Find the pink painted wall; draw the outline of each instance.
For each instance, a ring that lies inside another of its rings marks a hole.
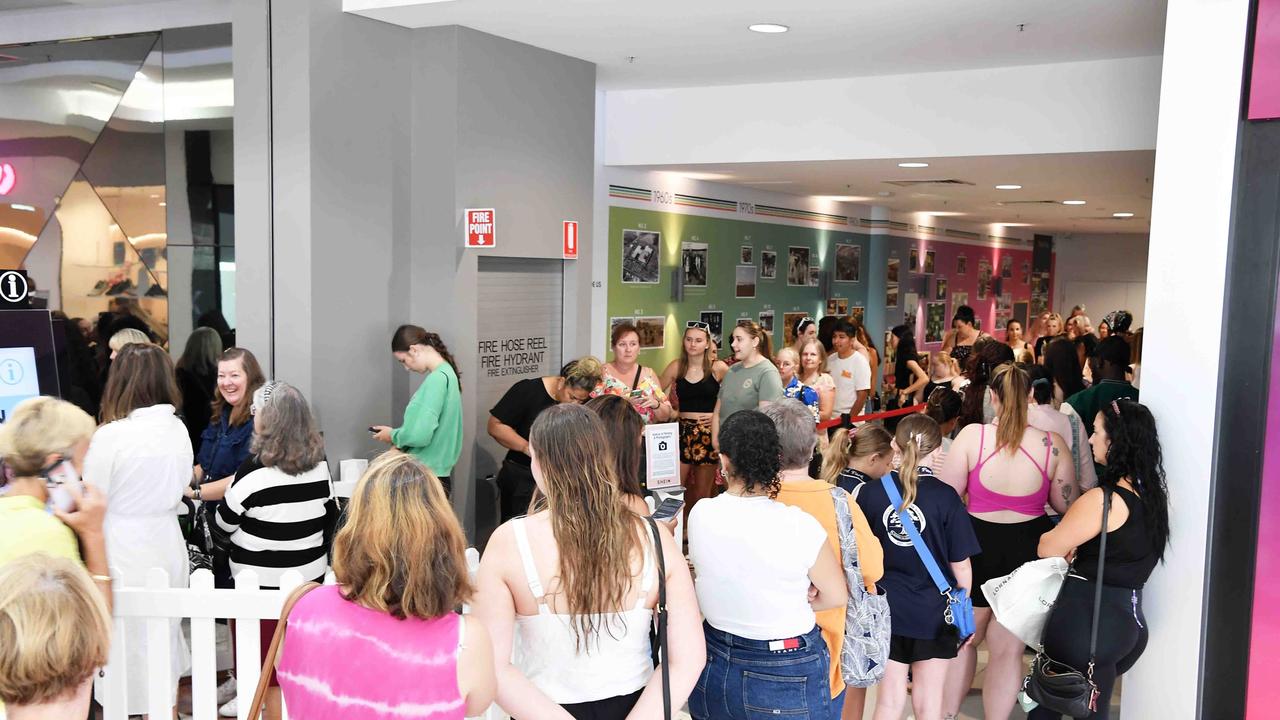
[[[1254,39],[1254,47],[1249,94],[1248,119],[1253,120],[1280,118],[1280,0],[1258,0]]]

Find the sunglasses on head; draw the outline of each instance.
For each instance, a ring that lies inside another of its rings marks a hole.
[[[709,334],[710,328],[709,323],[701,321],[688,321],[686,324],[686,328],[689,329],[697,328],[708,332]]]

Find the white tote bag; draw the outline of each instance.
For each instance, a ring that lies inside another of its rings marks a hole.
[[[991,579],[982,585],[982,590],[998,622],[1029,646],[1039,649],[1045,624],[1058,595],[1069,568],[1067,561],[1061,557],[1051,557],[1025,563],[1006,576]]]

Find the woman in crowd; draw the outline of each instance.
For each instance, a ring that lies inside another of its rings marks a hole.
[[[110,604],[111,592],[106,540],[103,529],[106,506],[106,495],[90,482],[77,482],[84,471],[84,462],[96,427],[92,418],[71,403],[49,397],[37,397],[20,402],[0,427],[0,460],[4,461],[0,484],[4,491],[0,496],[0,566],[22,556],[37,552],[82,562]]]
[[[834,407],[835,397],[835,382],[826,369],[827,354],[820,341],[815,340],[807,342],[801,349],[799,377],[801,383],[816,390],[818,394],[818,405],[815,422],[825,422],[835,417]],[[828,434],[826,430],[815,430],[819,450],[827,446]],[[820,472],[820,465],[815,465],[810,468],[814,476]]]
[[[942,438],[941,445],[935,454],[932,468],[937,474],[941,472],[953,441],[952,435],[956,430],[963,402],[963,398],[961,394],[947,387],[940,386],[927,396],[925,414],[938,423]]]
[[[913,328],[906,325],[898,325],[891,330],[890,343],[894,349],[895,361],[894,375],[896,392],[897,407],[902,408],[917,404],[921,400],[923,390],[929,382],[929,377],[919,363],[919,354],[917,350]]]
[[[962,305],[955,309],[952,324],[952,330],[947,333],[944,339],[942,350],[951,354],[962,368],[966,366],[966,361],[974,350],[977,340],[986,335],[976,328],[976,317],[973,309],[966,305]]]
[[[591,399],[585,406],[601,418],[603,422],[607,440],[606,444],[612,457],[619,494],[627,508],[637,515],[644,516],[651,514],[645,500],[646,492],[641,479],[641,464],[644,448],[644,423],[628,401],[616,396],[606,395]]]
[[[1042,335],[1035,341],[1034,350],[1037,362],[1044,362],[1045,345],[1061,336],[1064,331],[1063,320],[1060,314],[1052,312],[1047,312],[1042,317]]]
[[[991,402],[987,387],[994,370],[1003,364],[1013,362],[1013,351],[1009,346],[993,340],[989,341],[984,340],[975,346],[975,352],[968,359],[965,369],[965,374],[969,381],[963,388],[963,399],[962,409],[958,425],[962,428],[975,423],[991,423],[995,417],[995,409]]]
[[[393,356],[408,371],[427,375],[407,406],[401,427],[373,426],[374,439],[389,444],[415,457],[430,469],[442,484],[447,495],[451,495],[451,474],[461,452],[463,437],[460,381],[456,362],[439,335],[414,325],[402,325],[394,332],[391,344]]]
[[[813,318],[806,316],[798,320],[793,328],[793,341],[791,348],[799,355],[805,343],[818,338],[819,327]]]
[[[784,397],[783,387],[777,368],[770,360],[771,354],[769,337],[753,320],[740,320],[731,335],[731,347],[738,362],[730,367],[723,380],[713,414],[712,438],[718,450],[718,439],[719,429],[727,419],[737,412],[745,410],[753,410],[765,404],[778,401]]]
[[[188,553],[177,518],[184,491],[190,480],[193,455],[187,430],[177,415],[180,397],[170,356],[156,345],[127,344],[113,361],[102,404],[102,425],[95,434],[85,460],[84,477],[106,494],[108,509],[104,524],[108,552],[123,584],[136,587],[146,586],[149,569],[156,567],[166,570],[171,588],[185,588],[188,584]],[[140,672],[130,673],[126,697],[126,710],[131,716],[148,712],[148,682],[167,682],[167,694],[175,704],[178,682],[185,669],[187,648],[178,618],[169,622],[170,674],[167,679]],[[127,661],[132,668],[147,668],[148,628],[144,619],[125,619]],[[99,685],[95,692],[100,703],[105,697],[105,686]]]
[[[719,459],[726,484],[725,492],[699,504],[689,517],[689,559],[696,572],[697,599],[704,616],[707,664],[689,700],[689,712],[695,719],[747,717],[751,715],[833,718],[830,676],[832,660],[815,612],[844,607],[848,593],[841,562],[830,549],[826,529],[810,514],[772,499],[779,494],[782,449],[775,424],[760,411],[747,409],[728,416],[721,430]]]
[[[107,663],[111,636],[111,620],[108,608],[86,570],[68,558],[35,553],[0,565],[0,705],[12,720],[27,718],[90,718],[90,688],[99,669]]]
[[[1087,441],[1087,437],[1077,416],[1068,404],[1060,410],[1054,406],[1054,383],[1047,366],[1032,364],[1022,366],[1031,381],[1031,403],[1028,410],[1028,425],[1043,431],[1056,433],[1062,438],[1070,453],[1078,488],[1081,492],[1097,486],[1097,479]]]
[[[881,360],[879,351],[862,321],[851,318],[856,328],[856,339],[865,349],[871,369],[872,386],[867,406],[871,412],[879,409],[879,396],[881,380],[880,372]]]
[[[1032,347],[1027,343],[1024,337],[1024,328],[1020,321],[1011,319],[1006,324],[1006,336],[1005,343],[1014,351],[1015,361],[1029,363],[1034,362],[1034,355]]]
[[[640,339],[638,329],[629,323],[624,323],[615,327],[611,336],[614,359],[603,367],[602,379],[592,396],[607,393],[627,398],[646,423],[671,421],[675,414],[670,401],[662,389],[662,384],[653,369],[641,365],[638,361],[640,349]]]
[[[529,434],[533,423],[543,411],[562,403],[586,403],[601,380],[602,367],[599,360],[590,355],[564,364],[558,376],[526,379],[515,383],[490,411],[487,430],[492,438],[508,450],[497,478],[500,495],[500,513],[502,522],[527,513],[535,491],[535,481],[530,468]]]
[[[766,406],[762,412],[773,421],[778,434],[781,453],[780,489],[776,498],[777,502],[799,508],[819,522],[826,533],[828,547],[835,558],[843,565],[840,535],[831,484],[810,477],[809,467],[815,444],[810,412],[795,401],[784,401]],[[863,718],[866,688],[847,688],[842,677],[841,656],[845,630],[846,606],[841,606],[814,613],[830,656],[831,717]],[[883,574],[883,551],[861,510],[852,499],[847,499],[857,548],[857,560],[867,592],[876,593],[876,583]]]
[[[254,422],[251,410],[252,398],[256,390],[266,382],[255,356],[247,349],[233,347],[224,351],[219,358],[211,422],[202,434],[193,475],[196,486],[187,490],[187,496],[207,504],[202,509],[207,515],[210,528],[215,524],[216,504],[222,497],[237,471],[249,456]],[[215,583],[218,588],[233,588],[234,584],[226,553],[217,549],[213,552]]]
[[[975,586],[969,559],[981,552],[960,497],[932,473],[932,455],[940,446],[942,436],[936,423],[924,414],[907,415],[898,425],[894,441],[902,453],[901,469],[891,475],[904,504],[896,506],[879,480],[864,484],[856,499],[885,551],[885,573],[879,584],[889,598],[892,630],[889,667],[878,691],[875,720],[898,720],[902,715],[907,696],[908,672],[911,678],[911,703],[917,720],[942,720],[944,687],[950,662],[964,641],[944,619],[948,601],[939,593],[902,523],[914,522],[929,552],[952,587],[971,592]]]
[[[1070,431],[1069,435],[1062,435],[1070,446],[1078,485],[1081,491],[1097,487],[1097,476],[1088,445],[1088,433],[1080,416],[1070,404],[1064,402],[1065,397],[1069,397],[1085,389],[1078,358],[1071,342],[1062,337],[1046,345],[1043,367],[1049,380],[1049,401],[1065,418]],[[1045,391],[1042,387],[1037,387],[1037,403],[1040,393]]]
[[[935,350],[929,357],[929,370],[930,378],[929,383],[924,387],[923,396],[928,399],[938,387],[959,390],[968,382],[963,376],[954,358],[950,354]]]
[[[1082,368],[1072,343],[1064,338],[1059,338],[1045,347],[1041,363],[1045,366],[1053,383],[1053,403],[1059,407],[1065,399],[1085,389]]]
[[[1074,471],[1064,438],[1028,425],[1028,399],[1031,387],[1026,373],[1010,362],[997,367],[991,378],[989,392],[997,415],[992,423],[978,423],[965,427],[953,443],[941,476],[961,497],[968,495],[968,509],[982,552],[974,559],[972,592],[977,630],[971,646],[962,651],[948,681],[945,710],[956,714],[971,685],[976,667],[976,647],[986,639],[990,656],[982,689],[985,718],[1007,718],[1013,707],[1023,674],[1023,641],[995,621],[981,586],[987,580],[1008,574],[1026,562],[1037,559],[1036,548],[1040,536],[1054,526],[1045,512],[1046,503],[1062,514],[1077,495]]]
[[[712,418],[722,379],[730,367],[715,357],[709,324],[699,321],[689,321],[686,326],[683,339],[681,357],[668,365],[662,376],[663,392],[671,393],[673,385],[679,406],[678,421],[680,431],[681,481],[685,489],[685,516],[700,499],[711,496],[715,491],[714,469],[716,462],[711,435]]]
[[[456,612],[473,594],[465,556],[466,540],[442,487],[419,461],[407,454],[388,451],[373,461],[358,483],[347,509],[348,519],[334,540],[333,567],[337,584],[319,587],[306,594],[293,609],[277,665],[280,686],[292,717],[361,720],[422,716],[431,707],[431,717],[454,720],[483,715],[496,695],[491,642],[483,622]]]
[[[1156,423],[1148,408],[1136,402],[1121,399],[1104,405],[1094,420],[1095,432],[1089,441],[1094,459],[1104,467],[1099,487],[1089,491],[1073,504],[1060,524],[1042,536],[1039,542],[1040,557],[1068,556],[1075,551],[1074,571],[1067,577],[1043,634],[1044,652],[1053,659],[1076,668],[1091,667],[1089,643],[1097,582],[1103,585],[1098,649],[1092,677],[1100,692],[1096,712],[1088,717],[1104,720],[1109,717],[1110,698],[1117,678],[1136,663],[1146,646],[1149,631],[1142,609],[1142,589],[1155,567],[1162,559],[1169,540],[1168,496]],[[1104,494],[1110,494],[1111,509],[1107,521],[1108,538],[1103,579],[1097,577]],[[1039,707],[1029,714],[1030,720],[1049,720],[1061,716]]]
[[[838,316],[826,315],[818,321],[817,339],[823,346],[826,353],[830,354],[833,350],[833,340],[834,328],[842,320]]]
[[[877,483],[881,477],[892,470],[894,457],[893,436],[882,427],[874,424],[866,424],[854,429],[841,428],[832,437],[824,454],[822,479],[831,485],[837,485],[856,498],[862,486],[867,483]]]
[[[129,344],[136,344],[147,345],[152,344],[151,338],[141,331],[133,328],[125,328],[113,334],[108,343],[110,350],[109,360],[114,361],[123,348]]]
[[[815,421],[821,417],[820,398],[817,389],[802,382],[799,377],[800,367],[800,360],[798,352],[792,347],[785,347],[779,350],[774,360],[779,373],[779,377],[783,387],[784,398],[797,400],[807,407]]]
[[[1108,319],[1104,318],[1097,327],[1097,333],[1099,340],[1106,339],[1110,334],[1110,325]]]
[[[682,707],[702,667],[705,650],[698,628],[699,615],[688,567],[670,534],[660,530],[661,546],[655,548],[650,524],[626,508],[609,454],[601,451],[608,441],[602,420],[585,408],[568,405],[548,409],[534,422],[530,436],[533,475],[546,501],[536,512],[501,525],[491,537],[480,565],[474,615],[491,631],[497,667],[499,705],[513,717],[623,718],[660,716],[663,703],[661,674],[652,664],[649,636],[658,590],[656,551],[663,553],[669,617],[668,646],[662,661],[669,666],[672,707]],[[520,667],[511,664],[513,645],[519,644]]]
[[[181,395],[182,415],[193,449],[199,447],[202,433],[209,425],[212,418],[211,406],[214,398],[218,361],[223,349],[220,336],[212,328],[203,327],[195,329],[188,338],[182,355],[176,364],[176,379]]]

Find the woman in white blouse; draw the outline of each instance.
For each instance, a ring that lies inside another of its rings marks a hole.
[[[102,426],[94,433],[85,462],[85,479],[100,488],[107,498],[107,512],[104,525],[108,551],[118,586],[143,586],[150,568],[161,568],[168,572],[170,587],[187,587],[188,557],[177,518],[184,488],[192,476],[193,454],[187,429],[176,414],[180,396],[171,359],[160,347],[152,345],[131,344],[124,346],[112,364],[102,403]],[[131,715],[147,713],[147,682],[165,682],[162,678],[149,677],[147,670],[147,631],[143,620],[125,620],[126,662],[130,669],[125,711]],[[186,666],[187,649],[177,619],[170,624],[171,673],[167,680],[170,695],[175,701],[178,681]],[[102,701],[100,684],[95,690]]]

